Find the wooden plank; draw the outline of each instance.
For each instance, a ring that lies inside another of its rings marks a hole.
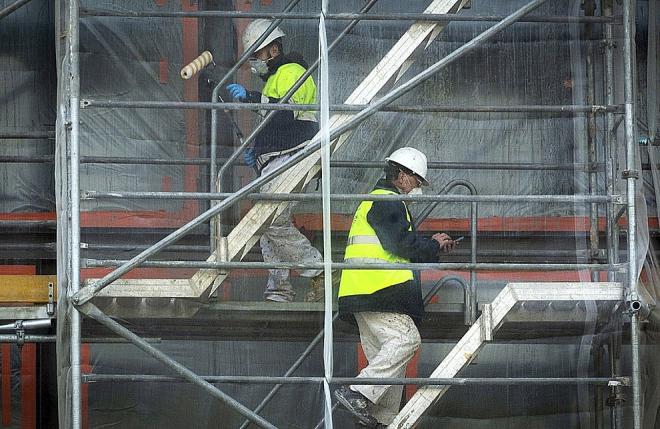
[[[193,288],[189,279],[119,279],[99,292],[99,296],[106,297],[160,297],[187,298],[200,296],[203,291],[199,291]],[[88,279],[86,283],[95,281],[99,279]]]
[[[48,283],[52,282],[55,287],[54,292],[55,300],[57,296],[56,289],[56,283],[57,277],[54,275],[0,275],[0,303],[20,302],[23,303],[48,303]]]

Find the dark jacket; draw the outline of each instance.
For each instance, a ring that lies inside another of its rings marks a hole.
[[[376,233],[384,249],[398,256],[404,257],[412,262],[438,262],[441,250],[437,241],[420,235],[415,230],[409,231],[411,224],[407,219],[405,206],[403,202],[393,201],[375,201],[367,215],[367,220]],[[354,322],[353,313],[370,311],[377,312],[395,312],[409,315],[416,323],[420,322],[424,315],[424,307],[421,291],[421,284],[418,272],[414,272],[414,280],[387,287],[369,295],[353,295],[339,298],[339,312],[342,319]],[[381,179],[374,189],[385,189],[399,193],[397,189],[388,181]]]
[[[287,110],[285,111],[277,111],[269,122],[259,133],[255,138],[254,151],[256,157],[266,154],[283,151],[293,148],[314,137],[319,129],[318,122],[295,119],[293,111]],[[281,55],[273,59],[269,64],[269,70],[267,74],[260,77],[266,82],[270,76],[275,74],[280,66],[291,63],[296,63],[305,68],[309,67],[300,54],[294,53],[286,55]],[[258,103],[262,103],[262,94],[257,91],[249,91],[246,100],[247,102]],[[269,103],[279,103],[280,99],[269,98]]]

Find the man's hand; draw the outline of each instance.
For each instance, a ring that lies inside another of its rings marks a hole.
[[[247,96],[247,92],[245,88],[241,85],[236,83],[233,83],[226,86],[226,88],[236,101],[241,101],[245,100]]]
[[[456,244],[456,243],[448,234],[444,233],[437,233],[432,236],[432,239],[438,242],[440,246],[440,249],[444,251],[444,252],[448,252],[452,250]]]

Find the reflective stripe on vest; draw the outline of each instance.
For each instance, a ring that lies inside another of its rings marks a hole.
[[[347,243],[347,245],[358,244],[374,244],[381,245],[380,241],[377,236],[371,236],[358,235],[354,236],[349,236]]]
[[[281,99],[302,75],[305,73],[306,69],[299,64],[295,63],[288,63],[279,66],[275,73],[268,78],[262,90],[262,94],[265,98],[267,104],[269,98]],[[310,75],[304,82],[294,93],[288,102],[292,104],[316,104],[316,84]],[[317,122],[316,113],[312,111],[293,111],[294,119],[299,120],[304,120]]]
[[[394,255],[383,248],[375,232],[367,220],[367,215],[373,205],[373,201],[362,201],[356,211],[350,231],[344,257],[345,263],[408,263],[407,259]],[[412,270],[402,269],[357,270],[343,269],[339,291],[339,297],[357,295],[368,295],[391,286],[414,279]],[[396,194],[396,192],[380,189],[370,192],[374,195],[385,195]],[[406,206],[406,216],[409,223],[411,223],[410,215]],[[408,231],[413,231],[411,225]]]

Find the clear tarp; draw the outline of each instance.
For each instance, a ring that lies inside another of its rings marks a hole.
[[[323,173],[329,188],[314,178],[300,191],[315,196],[294,206],[295,225],[323,253],[323,217],[331,216],[332,261],[341,262],[357,200],[332,199],[330,209],[322,206],[321,195],[369,193],[382,173],[383,159],[395,149],[409,145],[425,152],[430,162],[428,196],[440,193],[513,196],[620,196],[615,202],[521,201],[440,202],[429,214],[425,201],[410,204],[414,216],[426,215],[419,229],[427,236],[440,231],[465,240],[439,263],[527,264],[533,268],[422,269],[421,277],[424,294],[442,282],[420,327],[423,345],[407,369],[407,377],[429,377],[467,330],[466,298],[473,282],[479,314],[510,283],[615,281],[627,284],[627,214],[613,221],[626,202],[626,152],[622,108],[586,107],[608,105],[607,50],[613,54],[614,105],[624,102],[623,29],[620,23],[612,25],[613,45],[606,43],[606,23],[576,21],[590,12],[577,0],[548,1],[530,14],[538,20],[523,20],[495,35],[394,101],[395,111],[379,111],[351,130]],[[118,0],[85,0],[80,7],[80,171],[83,280],[103,278],[118,261],[128,260],[211,207],[208,199],[121,195],[132,192],[210,192],[211,111],[172,105],[165,108],[97,105],[106,102],[209,102],[213,90],[242,54],[241,38],[249,18],[107,16],[130,12],[231,11],[274,13],[286,10],[286,1],[125,2]],[[325,325],[322,302],[305,302],[311,282],[293,271],[294,303],[263,303],[266,269],[231,268],[224,282],[194,298],[174,289],[199,271],[182,265],[138,267],[122,279],[162,279],[148,297],[106,296],[92,300],[100,309],[181,364],[202,376],[317,377],[305,383],[285,384],[258,414],[276,427],[315,428],[330,397],[320,381],[324,376],[354,377],[365,362],[356,328],[343,320],[333,323],[332,348],[323,350],[322,339],[294,372],[289,370]],[[457,377],[563,378],[629,376],[632,371],[629,322],[624,302],[607,307],[594,301],[520,306]],[[489,385],[455,386],[424,414],[418,427],[491,428],[632,427],[632,389],[560,383],[552,385],[497,386]],[[240,427],[245,418],[230,406],[187,381],[106,379],[83,384],[82,414],[90,427],[142,428],[147,427]],[[48,163],[3,164],[2,212],[51,211],[58,194],[60,301],[58,323],[59,424],[69,428],[73,385],[70,379],[68,302],[70,233],[65,227],[70,207],[66,161],[66,127],[59,125],[58,180]],[[0,115],[0,128],[31,129],[54,122],[54,100],[44,101],[44,95],[55,91],[55,66],[50,49],[34,63],[15,59],[42,44],[17,29],[35,21],[39,10],[52,20],[55,12],[38,0],[0,21],[0,66],[8,70],[0,80],[7,114]],[[642,324],[642,390],[643,428],[660,427],[657,353],[659,332],[654,309],[659,290],[656,253],[658,177],[656,144],[635,147],[640,176],[636,206],[637,256],[643,312],[650,310],[649,322]],[[415,20],[363,20],[327,54],[327,83],[314,71],[322,106],[343,104],[412,26]],[[410,59],[389,78],[369,77],[372,98],[362,91],[359,104],[376,103],[494,25],[493,21],[455,21],[438,28],[417,47],[402,48],[391,61]],[[107,376],[174,375],[171,370],[87,317],[83,319],[82,373]],[[653,141],[658,121],[656,58],[650,40],[649,1],[637,1],[635,139]],[[217,152],[219,169],[262,119],[256,111],[218,111]],[[319,19],[284,19],[284,51],[301,53],[309,65],[319,57]],[[209,221],[204,222],[189,234],[147,261],[206,261],[211,251]],[[326,5],[325,30],[329,46],[351,21],[334,19],[331,14],[359,12],[366,2],[359,0],[297,3],[290,13],[319,14]],[[460,16],[504,17],[529,2],[525,0],[436,1],[432,4],[461,3]],[[252,411],[265,399],[274,384],[224,380],[213,384]],[[240,158],[224,172],[218,191],[234,193],[258,177]],[[52,154],[48,140],[2,139],[0,156]],[[380,0],[366,14],[422,13],[431,0]],[[222,211],[220,222],[225,235],[242,227],[244,216],[257,202],[247,198]],[[180,69],[206,49],[216,61],[189,80],[180,78]],[[58,59],[60,116],[67,113],[68,69],[64,50]],[[264,83],[244,65],[225,82],[237,82],[258,91]],[[351,428],[355,421],[339,406],[325,427]],[[237,253],[246,262],[262,262],[260,246],[246,236],[247,248]],[[595,273],[583,267],[549,268],[543,264],[603,264]],[[417,388],[408,385],[402,402],[410,400]],[[218,92],[225,102],[233,101],[223,85]],[[608,274],[607,261],[623,266]],[[543,22],[562,15],[571,22]],[[469,210],[478,218],[474,236]],[[615,2],[614,16],[621,17],[623,7]],[[592,14],[603,17],[600,1]],[[64,14],[59,19],[62,32],[66,27]]]

